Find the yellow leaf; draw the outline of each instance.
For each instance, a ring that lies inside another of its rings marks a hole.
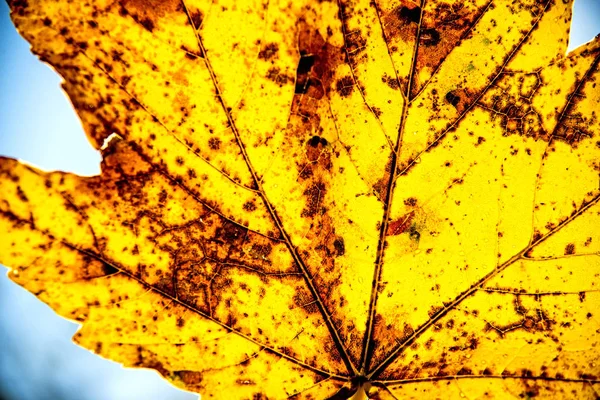
[[[156,369],[175,385],[210,398],[400,399],[411,398],[595,398],[600,387],[598,319],[600,272],[600,93],[598,89],[600,46],[598,38],[567,56],[571,1],[532,0],[406,1],[395,0],[319,2],[121,0],[89,2],[10,0],[13,21],[37,54],[57,70],[91,142],[102,154],[102,175],[91,177],[41,171],[10,159],[0,158],[0,262],[11,267],[10,277],[65,317],[82,323],[74,341],[123,365]]]

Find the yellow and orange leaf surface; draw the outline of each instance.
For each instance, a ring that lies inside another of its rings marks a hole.
[[[153,368],[179,387],[218,399],[345,399],[367,395],[370,399],[477,398],[596,398],[600,392],[600,188],[600,100],[599,79],[600,39],[566,55],[572,0],[357,0],[353,1],[183,0],[67,1],[11,0],[12,18],[37,55],[56,69],[92,144],[102,152],[102,175],[87,178],[60,172],[44,172],[11,159],[0,159],[0,262],[11,267],[10,277],[65,317],[83,324],[74,339],[78,344],[126,366]]]

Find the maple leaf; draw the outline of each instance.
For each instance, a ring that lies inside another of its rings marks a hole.
[[[93,145],[102,152],[102,175],[91,177],[41,171],[7,158],[0,159],[0,262],[13,267],[9,276],[65,317],[83,324],[73,339],[80,345],[126,366],[154,368],[175,385],[211,398],[346,398],[363,393],[373,399],[487,397],[595,398],[600,382],[598,322],[600,255],[600,140],[598,70],[600,43],[597,39],[566,56],[572,3],[558,0],[456,1],[221,2],[138,0],[79,2],[9,0],[15,25],[41,59],[56,69]]]

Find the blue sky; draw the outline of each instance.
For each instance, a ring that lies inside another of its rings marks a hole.
[[[0,399],[45,400],[77,399],[82,400],[164,400],[192,400],[197,396],[174,389],[153,371],[141,370],[123,370],[118,364],[102,359],[73,344],[70,339],[78,326],[61,318],[33,296],[7,279],[5,267],[0,266],[0,395]],[[41,63],[30,53],[28,44],[17,34],[8,17],[8,7],[5,2],[0,2],[0,125],[0,155],[22,159],[48,170],[60,169],[90,176],[99,172],[99,154],[89,145],[78,120],[65,94],[59,89],[60,79],[50,67]],[[590,40],[600,31],[600,0],[576,0],[571,35],[571,49]]]

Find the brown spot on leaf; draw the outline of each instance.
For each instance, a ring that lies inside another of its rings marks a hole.
[[[320,211],[322,201],[325,194],[326,188],[325,184],[322,182],[315,182],[306,189],[303,193],[306,199],[306,206],[300,215],[303,217],[313,217],[319,213]]]
[[[209,148],[212,150],[219,150],[220,148],[221,143],[221,139],[217,137],[211,137],[208,142]]]
[[[201,27],[203,20],[203,14],[202,12],[198,10],[198,11],[191,12],[190,17],[193,25],[195,29],[199,29]]]
[[[343,97],[347,97],[353,92],[354,88],[354,81],[351,76],[345,76],[337,81],[336,84],[336,91]]]
[[[275,67],[271,67],[267,72],[266,78],[274,82],[280,86],[280,87],[289,82],[293,82],[294,78],[285,74],[283,74],[279,68]]]
[[[421,24],[421,33],[419,39],[420,46],[417,51],[416,67],[410,95],[414,97],[421,89],[425,82],[420,80],[420,72],[425,69],[433,71],[443,62],[446,57],[466,36],[485,8],[483,4],[479,9],[460,2],[455,3],[437,3],[432,10],[428,9],[423,13]],[[417,18],[417,8],[398,12],[405,17],[399,19],[404,25],[402,29],[390,27],[389,35],[400,35],[404,41],[412,42],[418,24],[413,21]]]
[[[258,57],[263,60],[268,61],[275,58],[276,57],[279,50],[279,47],[277,43],[269,43],[259,52]],[[299,67],[300,69],[300,64]]]
[[[337,48],[326,42],[317,30],[309,25],[304,21],[299,22],[300,32],[298,39],[298,45],[300,56],[296,73],[296,83],[295,94],[306,94],[315,99],[321,99],[329,89],[331,85],[335,70],[343,61],[343,54],[341,49]]]
[[[336,255],[339,256],[341,256],[345,254],[345,245],[343,237],[340,237],[336,238],[333,244],[336,251]]]
[[[382,76],[382,82],[386,83],[389,87],[395,90],[399,89],[401,85],[402,78],[391,77],[386,74]],[[403,85],[404,87],[405,85],[405,81]]]
[[[408,206],[415,207],[417,203],[417,199],[413,197],[408,197],[408,198],[404,200],[404,204]]]
[[[148,18],[144,18],[139,21],[139,22],[147,31],[152,32],[154,29],[154,22],[150,19]]]
[[[201,373],[197,371],[190,371],[184,370],[182,371],[177,371],[173,374],[183,381],[186,385],[199,385],[202,381],[203,378]]]
[[[395,220],[394,220],[389,223],[386,235],[389,236],[393,236],[398,235],[408,230],[411,225],[414,216],[414,212],[412,211]]]
[[[244,203],[243,208],[246,211],[251,212],[256,210],[257,208],[254,202],[252,201],[248,201]]]
[[[229,221],[225,221],[216,231],[216,237],[222,240],[226,243],[236,243],[240,244],[243,240],[244,241],[248,232],[248,229]]]
[[[575,254],[575,245],[572,243],[570,243],[566,245],[564,252],[565,255],[570,255]]]

